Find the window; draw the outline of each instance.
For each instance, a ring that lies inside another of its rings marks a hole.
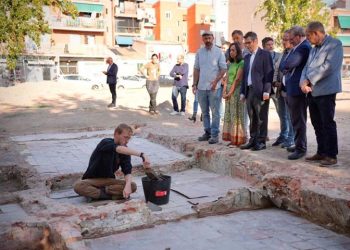
[[[121,33],[139,33],[140,31],[140,21],[135,18],[130,18],[118,17],[116,20],[116,24],[115,31]]]
[[[84,38],[84,44],[93,45],[95,45],[95,36],[91,35],[85,35]]]
[[[166,19],[170,20],[171,18],[171,12],[170,11],[166,11],[165,14]]]

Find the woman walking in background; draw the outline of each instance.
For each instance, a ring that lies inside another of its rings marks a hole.
[[[231,141],[227,146],[231,146],[235,145],[238,146],[245,143],[246,139],[244,128],[244,104],[240,100],[240,87],[243,74],[243,68],[244,62],[242,56],[242,51],[238,43],[231,43],[229,49],[229,54],[228,61],[229,59],[228,71],[226,75],[226,80],[224,84],[223,91],[223,97],[225,100],[225,109],[223,129],[223,137],[222,137],[224,141]]]
[[[156,99],[159,88],[159,82],[160,68],[158,60],[158,55],[156,54],[152,54],[151,58],[151,62],[150,62],[143,66],[142,67],[140,71],[146,78],[146,87],[150,97],[149,112],[151,115],[156,114],[158,114],[158,111],[156,109],[157,104],[156,103]]]

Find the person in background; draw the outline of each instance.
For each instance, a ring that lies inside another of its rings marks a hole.
[[[294,132],[290,116],[287,105],[285,84],[285,80],[283,77],[283,73],[280,66],[286,59],[291,51],[293,47],[289,40],[289,30],[284,32],[282,39],[282,45],[284,49],[282,55],[279,59],[275,65],[274,77],[272,87],[273,85],[273,92],[274,94],[272,98],[275,103],[277,112],[279,116],[280,122],[280,132],[279,136],[273,144],[272,142],[272,146],[276,146],[280,145],[284,148],[294,147]]]
[[[141,69],[141,73],[146,77],[146,86],[148,93],[150,97],[149,112],[151,115],[156,114],[158,114],[158,111],[156,109],[157,104],[156,103],[156,99],[159,88],[159,83],[160,67],[157,54],[152,54],[151,58],[151,62],[150,62],[145,65],[143,65]]]
[[[233,30],[232,35],[231,33],[232,41],[238,43],[240,46],[242,53],[243,60],[248,54],[250,54],[249,50],[245,47],[244,42],[244,36],[242,31],[240,30]],[[244,105],[244,120],[245,130],[245,134],[247,137],[248,138],[250,134],[249,128],[250,126],[250,122],[247,107],[248,106]],[[229,52],[228,49],[225,55],[229,56]]]
[[[232,43],[229,47],[229,52],[230,50],[228,61],[230,62],[228,66],[228,71],[226,74],[226,80],[224,81],[223,92],[223,99],[225,99],[225,110],[222,140],[231,142],[227,146],[231,146],[235,145],[238,146],[245,143],[246,139],[244,128],[244,104],[240,100],[240,90],[241,82],[243,74],[243,68],[244,62],[242,56],[242,52],[238,43]]]
[[[112,101],[108,106],[108,108],[111,108],[116,107],[116,88],[117,80],[118,66],[114,63],[112,58],[110,57],[109,56],[106,60],[106,62],[108,65],[107,71],[103,71],[103,75],[104,73],[107,77],[107,81],[106,81],[109,86],[110,91],[112,96]]]
[[[304,156],[307,150],[307,138],[306,134],[307,126],[307,97],[301,90],[299,86],[300,81],[303,69],[308,59],[311,47],[310,43],[306,39],[304,27],[294,26],[290,29],[289,36],[290,43],[293,45],[293,48],[284,62],[282,62],[280,67],[284,75],[287,98],[287,103],[295,136],[294,140],[295,144],[295,148],[287,148],[287,152],[292,152],[288,156],[288,160],[296,160]]]
[[[264,37],[262,41],[262,45],[263,49],[269,52],[270,52],[273,62],[274,68],[274,72],[279,70],[276,67],[277,62],[278,62],[281,57],[281,53],[275,52],[274,49],[274,39],[270,37]],[[279,110],[277,96],[275,92],[276,88],[272,87],[271,96],[270,96],[273,102],[274,102],[275,108],[279,118],[280,123],[280,127],[282,127],[282,122],[281,118],[279,114]],[[285,134],[285,131],[281,132],[279,136],[276,140],[276,141],[272,143],[272,146],[277,146],[283,143],[284,142],[284,138],[280,135],[283,134]],[[268,109],[270,108],[268,107],[267,107]]]
[[[174,82],[172,92],[173,111],[169,114],[173,115],[177,115],[179,114],[183,116],[185,115],[186,101],[186,95],[188,87],[188,68],[189,70],[188,64],[184,62],[184,55],[182,54],[177,57],[177,63],[173,68],[170,73],[170,76],[174,78]],[[177,98],[180,92],[181,98],[181,108],[179,113],[179,111],[177,99]]]

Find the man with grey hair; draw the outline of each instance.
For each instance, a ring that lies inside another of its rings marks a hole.
[[[300,87],[304,94],[308,94],[310,118],[315,131],[317,143],[317,151],[315,155],[306,158],[307,161],[320,162],[321,167],[333,166],[337,163],[338,146],[337,135],[337,127],[334,119],[335,109],[336,94],[342,91],[341,86],[341,72],[343,57],[343,50],[342,43],[338,40],[326,34],[323,24],[319,22],[310,22],[307,26],[306,32],[307,38],[311,44],[316,45],[312,49],[308,60],[303,71],[300,83]]]
[[[220,105],[222,96],[221,85],[221,80],[226,72],[227,68],[225,57],[222,51],[213,44],[214,37],[212,31],[204,31],[202,35],[202,39],[204,46],[197,51],[195,58],[192,89],[194,94],[198,91],[198,100],[202,111],[203,117],[204,134],[197,139],[200,141],[208,141],[209,144],[213,144],[218,143],[219,139],[220,115]],[[209,109],[211,110],[212,120],[210,118]]]
[[[295,148],[288,148],[287,150],[293,153],[288,156],[288,160],[295,160],[301,158],[306,154],[307,148],[306,128],[307,112],[307,96],[300,90],[299,84],[302,71],[308,59],[311,47],[310,43],[306,39],[304,29],[299,26],[295,26],[290,29],[289,38],[290,42],[294,47],[284,62],[283,61],[280,67],[284,75],[287,98],[287,103],[291,118],[292,124],[295,134]]]

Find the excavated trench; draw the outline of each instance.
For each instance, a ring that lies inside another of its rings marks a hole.
[[[118,201],[103,201],[87,203],[83,197],[78,197],[72,190],[73,183],[80,177],[82,173],[75,173],[52,176],[45,179],[45,187],[29,189],[25,182],[26,176],[15,166],[11,166],[7,169],[1,167],[0,178],[5,191],[10,193],[15,192],[17,199],[0,204],[18,206],[18,211],[23,209],[22,223],[15,220],[7,222],[7,230],[1,230],[0,239],[5,240],[9,244],[0,249],[87,249],[84,243],[85,239],[99,238],[108,235],[147,228],[170,222],[230,213],[238,211],[266,208],[273,206],[291,211],[301,216],[339,232],[350,233],[350,199],[341,192],[324,193],[314,185],[308,185],[313,180],[302,179],[296,175],[289,175],[282,170],[287,167],[277,160],[258,161],[255,156],[241,151],[229,151],[225,149],[209,147],[203,147],[194,143],[189,143],[180,138],[176,139],[164,136],[149,134],[147,139],[190,157],[164,165],[159,164],[154,166],[157,171],[171,175],[173,180],[169,204],[160,207],[145,203],[142,190],[141,177],[144,173],[141,167],[135,167],[134,173],[138,189],[132,200],[124,202]],[[2,212],[0,207],[0,217]]]

